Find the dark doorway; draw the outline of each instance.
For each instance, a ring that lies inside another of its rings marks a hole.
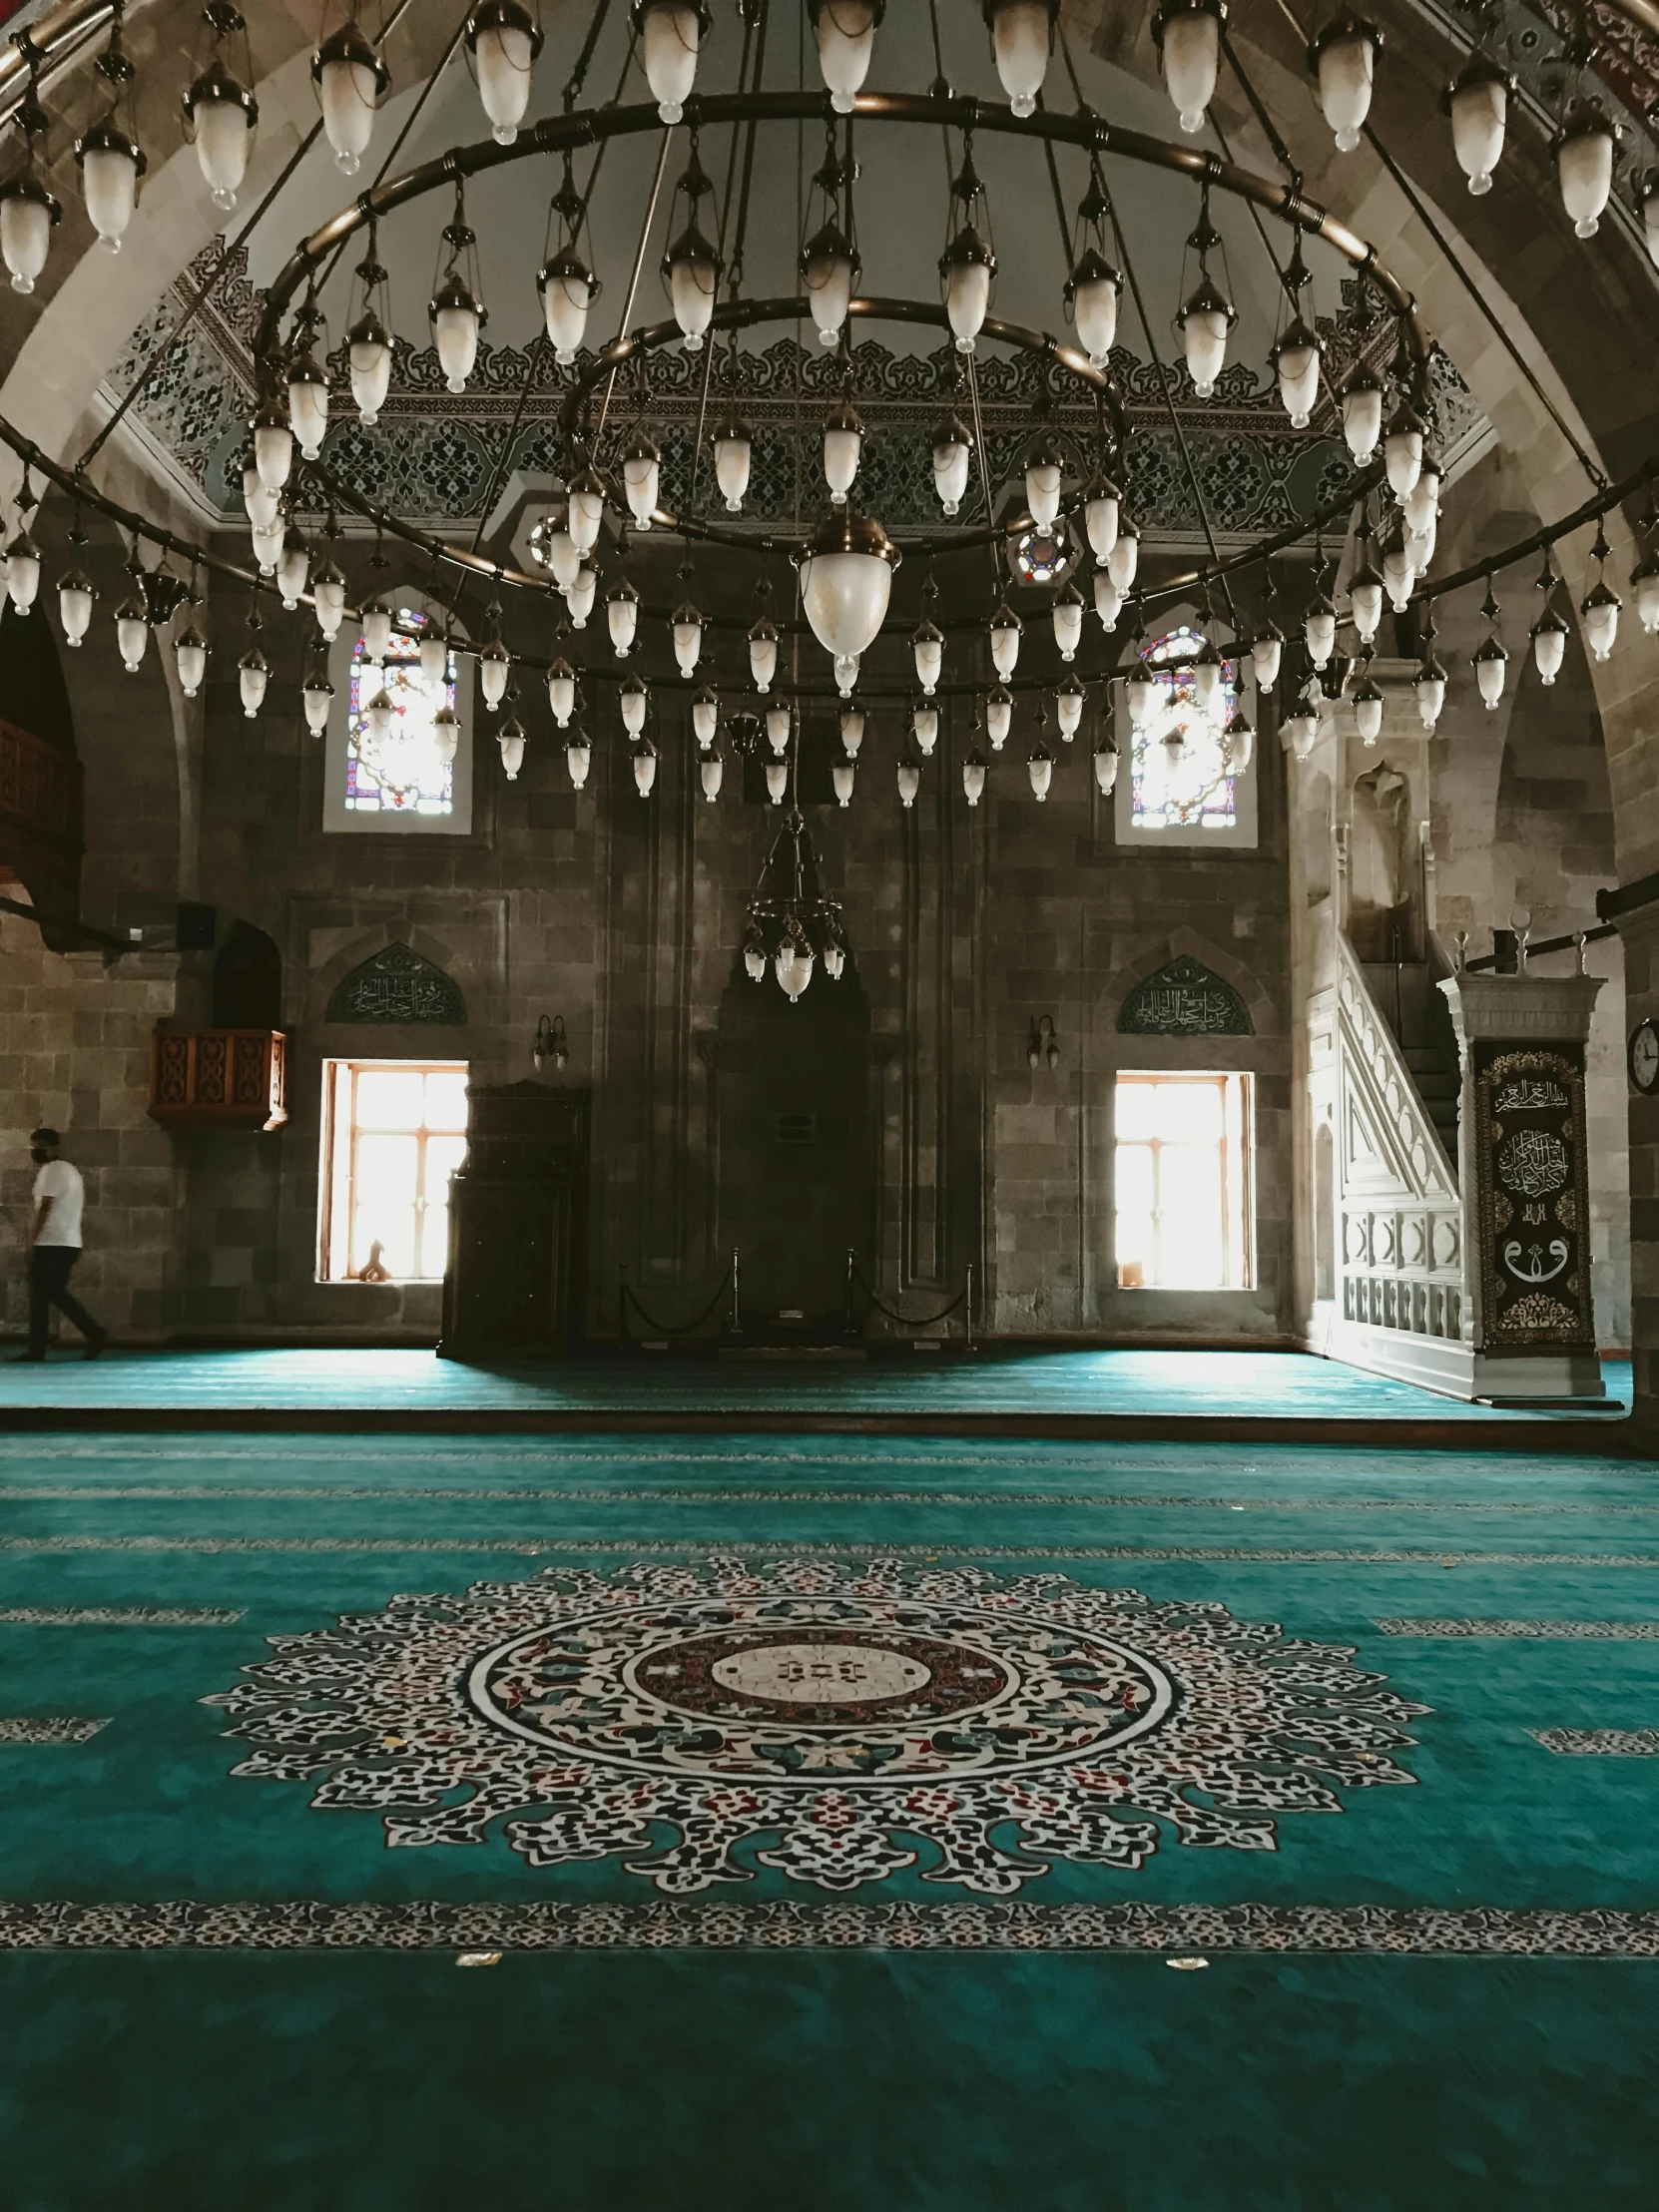
[[[837,1320],[843,1309],[846,1248],[868,1248],[872,1229],[873,1187],[868,1003],[851,963],[837,981],[818,971],[803,998],[792,1005],[771,972],[758,984],[739,965],[723,998],[719,1025],[720,1243],[739,1250],[744,1310],[751,1325],[784,1335]]]
[[[212,1023],[215,1028],[280,1029],[281,1023],[281,956],[276,943],[266,932],[241,919],[233,925],[217,957],[214,970]]]

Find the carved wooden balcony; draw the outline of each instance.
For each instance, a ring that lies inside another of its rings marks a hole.
[[[273,1029],[160,1027],[154,1032],[149,1115],[166,1129],[274,1131],[285,1122],[285,1034]]]

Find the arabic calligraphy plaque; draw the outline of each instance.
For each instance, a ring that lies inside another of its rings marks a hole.
[[[325,1017],[328,1022],[464,1025],[467,1018],[463,997],[457,985],[442,970],[404,943],[394,942],[344,976],[329,997]]]
[[[1253,1033],[1249,1013],[1240,994],[1228,983],[1190,956],[1181,956],[1144,979],[1125,996],[1118,1023],[1119,1033],[1165,1035],[1248,1035]]]
[[[1485,1346],[1490,1353],[1531,1351],[1541,1347],[1593,1347],[1584,1107],[1584,1046],[1574,1042],[1522,1048],[1500,1040],[1476,1040],[1471,1046],[1474,1101],[1474,1163],[1477,1171]]]

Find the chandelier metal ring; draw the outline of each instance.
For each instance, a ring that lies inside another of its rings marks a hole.
[[[1254,204],[1310,237],[1319,237],[1376,285],[1400,320],[1416,376],[1426,377],[1427,348],[1410,293],[1366,240],[1297,189],[1226,162],[1214,153],[1110,125],[1098,115],[1064,116],[1043,108],[1026,118],[969,96],[938,97],[884,93],[858,93],[849,119],[838,116],[826,92],[776,91],[695,96],[685,103],[685,124],[691,132],[750,122],[867,121],[1000,134],[1029,141],[1065,144],[1163,169]],[[281,360],[281,320],[297,292],[353,234],[404,205],[486,171],[535,156],[577,151],[610,139],[659,132],[665,128],[654,103],[611,109],[590,109],[542,119],[507,146],[488,139],[458,148],[376,186],[340,210],[299,244],[267,292],[254,343],[255,359],[270,369]]]
[[[270,592],[273,584],[252,567],[158,525],[62,465],[8,419],[0,415],[0,441],[28,467],[85,506],[103,514],[138,542],[147,542],[202,572],[218,575],[253,592]],[[772,685],[772,697],[830,703],[839,697],[832,685],[792,683],[781,676]],[[653,678],[653,688],[690,697],[702,681],[664,671]],[[580,672],[583,681],[617,686],[632,674],[632,664],[614,669],[586,666]],[[979,681],[941,680],[935,689],[938,698],[979,697],[985,688]],[[905,684],[874,682],[859,687],[868,699],[909,699],[913,688]],[[1053,688],[1049,679],[1015,675],[1005,685],[1016,696]],[[514,649],[515,664],[544,675],[553,657]],[[463,558],[469,571],[492,583],[503,573],[482,555]],[[427,554],[446,549],[442,542],[410,527],[401,533]],[[550,598],[548,584],[515,571],[524,585]],[[668,620],[668,609],[642,603],[642,618]],[[780,631],[808,633],[805,622],[779,621]],[[345,611],[353,621],[361,620],[362,606],[348,602]],[[297,603],[312,608],[315,598],[307,589]],[[1103,669],[1089,676],[1088,681],[1107,680],[1112,672]],[[347,487],[340,487],[343,503],[358,505]],[[978,625],[970,618],[948,628],[972,629]],[[705,618],[712,625],[727,620],[711,615]]]
[[[683,332],[671,316],[614,338],[583,366],[568,388],[559,423],[568,449],[584,440],[583,415],[596,386],[630,362],[681,340]],[[1115,440],[1121,445],[1129,432],[1114,381],[1107,371],[1094,368],[1083,351],[1046,331],[986,314],[982,334],[1019,350],[1044,353],[1106,402]],[[777,322],[806,322],[812,318],[809,300],[788,294],[758,301],[733,300],[716,307],[711,317],[710,334]],[[690,530],[710,542],[745,550],[790,553],[801,543],[801,533],[748,532],[659,509],[658,519],[666,530]],[[927,324],[948,330],[948,315],[940,302],[887,296],[853,297],[848,303],[848,316],[865,320]],[[981,529],[904,536],[904,545],[918,556],[970,550],[999,541],[1020,522],[1012,517],[1006,526],[993,523]]]
[[[67,0],[12,34],[0,52],[0,123],[7,122],[29,96],[31,70],[37,70],[41,87],[46,88],[89,51],[97,37],[108,27],[115,12],[112,0]],[[1651,37],[1659,39],[1659,0],[1599,0],[1599,8]],[[1628,58],[1639,71],[1642,59],[1636,53]]]

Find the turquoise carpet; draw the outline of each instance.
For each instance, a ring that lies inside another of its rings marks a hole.
[[[808,2207],[810,2212],[1501,2206],[1648,2205],[1659,2146],[1659,1881],[1652,1844],[1659,1754],[1659,1502],[1649,1470],[1615,1458],[832,1437],[281,1438],[184,1432],[136,1439],[64,1433],[0,1445],[0,2196],[8,2212],[245,2203],[256,2212],[387,2212],[488,2195],[508,2206]]]
[[[575,1409],[940,1413],[1274,1414],[1309,1418],[1527,1420],[1537,1415],[1469,1404],[1306,1355],[1242,1352],[1110,1351],[962,1358],[952,1351],[871,1361],[847,1360],[616,1357],[534,1368],[465,1366],[414,1350],[304,1351],[115,1354],[90,1364],[71,1352],[42,1366],[0,1364],[0,1410],[39,1406],[101,1408],[400,1408],[413,1411]],[[1627,1407],[1630,1400],[1630,1363],[1608,1362],[1603,1369],[1608,1391]]]

